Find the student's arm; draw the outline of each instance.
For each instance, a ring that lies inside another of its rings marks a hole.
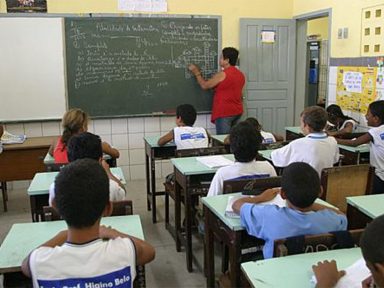
[[[55,236],[40,246],[38,247],[53,247],[51,248],[64,244],[67,239],[67,230],[65,230],[60,232]],[[24,275],[28,277],[31,277],[31,274],[29,266],[29,262],[30,254],[23,260],[21,268]]]
[[[169,142],[170,142],[174,139],[174,135],[173,128],[172,130],[168,132],[168,133],[163,136],[159,138],[158,143],[159,146],[162,146]]]
[[[139,265],[143,265],[153,260],[155,256],[155,252],[154,247],[145,241],[118,231],[118,230],[101,225],[99,231],[99,237],[103,239],[114,239],[118,237],[130,238],[133,242],[135,246],[136,250],[136,264]]]
[[[110,155],[113,158],[119,158],[120,154],[118,150],[114,148],[109,144],[106,142],[102,142],[102,149],[103,153]]]
[[[225,145],[230,145],[229,135],[227,135],[224,140],[223,143]]]
[[[312,268],[313,271],[317,280],[317,283],[316,288],[326,288],[335,287],[340,278],[344,276],[345,275],[345,271],[344,270],[338,271],[336,261],[334,260],[330,261],[330,262],[326,260],[326,261],[322,262],[318,262],[317,265],[313,265]]]
[[[274,137],[276,141],[284,141],[284,137],[278,134],[272,133],[272,134]]]
[[[371,142],[373,140],[372,136],[368,133],[365,133],[365,134],[357,138],[352,140],[346,139],[342,139],[336,138],[337,143],[339,144],[356,147],[356,146],[367,143]]]
[[[50,147],[48,151],[49,155],[51,155],[53,158],[53,154],[56,144],[57,146],[57,139],[55,140],[53,140]]]
[[[200,86],[203,90],[207,90],[213,88],[226,78],[226,74],[225,73],[221,71],[217,73],[211,78],[207,80],[205,80],[202,76],[200,69],[195,65],[191,63],[188,67],[188,68],[196,78],[197,81]]]
[[[126,191],[126,189],[125,187],[119,179],[112,173],[108,164],[105,160],[102,160],[102,166],[107,174],[109,179],[113,180],[114,181],[125,191]]]
[[[262,193],[259,195],[248,197],[244,197],[237,200],[233,203],[232,208],[235,213],[240,214],[241,207],[246,203],[251,203],[256,204],[272,200],[280,191],[280,188],[272,188],[266,190]]]
[[[346,215],[338,209],[333,208],[328,206],[317,203],[313,203],[311,207],[311,210],[317,212],[315,211],[325,210],[323,209],[328,209],[333,211],[338,214],[342,215]]]

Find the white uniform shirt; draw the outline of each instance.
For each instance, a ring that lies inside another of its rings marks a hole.
[[[177,149],[187,149],[200,148],[204,148],[208,147],[209,142],[207,133],[205,128],[199,127],[180,126],[182,127],[177,127],[173,129],[174,135],[174,140],[177,147]]]
[[[384,181],[384,125],[380,125],[382,126],[371,128],[368,132],[374,140],[370,142],[370,165],[374,167],[375,167],[375,173],[380,179]]]
[[[271,177],[276,176],[276,172],[273,166],[267,161],[257,161],[253,161],[244,163],[236,162],[232,165],[224,167],[218,169],[211,183],[207,196],[212,196],[219,195],[223,193],[223,183],[225,180],[240,179],[245,176],[253,176],[263,178]]]
[[[332,167],[339,159],[339,149],[336,141],[334,137],[328,137],[325,133],[321,132],[322,133],[312,133],[303,138],[296,139],[284,147],[275,150],[270,154],[275,167],[285,167],[294,162],[304,162],[309,164],[317,171],[320,177],[322,169]]]
[[[123,238],[119,237],[115,239],[106,241],[99,239],[80,245],[67,243],[53,248],[49,247],[39,247],[31,253],[29,260],[29,265],[32,277],[33,287],[104,287],[131,287],[136,276],[136,254],[133,242],[128,238]]]
[[[110,199],[110,201],[120,201],[125,200],[125,191],[119,186],[117,182],[111,179],[109,179]],[[55,197],[55,187],[54,182],[50,185],[49,192],[49,205],[52,206],[52,202]]]
[[[260,133],[263,138],[263,139],[262,143],[265,144],[275,143],[276,141],[276,140],[273,134],[269,132],[266,132],[261,130]]]

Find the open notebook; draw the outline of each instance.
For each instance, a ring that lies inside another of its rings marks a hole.
[[[250,196],[242,195],[237,195],[235,196],[229,196],[225,212],[225,216],[231,218],[240,218],[240,216],[233,211],[232,206],[235,201],[241,198],[245,197],[249,197]],[[269,205],[271,204],[276,205],[280,207],[284,207],[286,206],[286,202],[285,200],[281,198],[280,194],[277,194],[275,198],[269,201],[257,204],[258,205]]]
[[[235,162],[233,161],[228,159],[221,155],[216,155],[212,156],[209,156],[197,157],[196,160],[208,167],[211,168],[218,168],[231,165]]]
[[[2,144],[18,144],[23,143],[26,139],[26,135],[14,135],[6,131],[4,131],[2,136],[1,136],[0,140]]]

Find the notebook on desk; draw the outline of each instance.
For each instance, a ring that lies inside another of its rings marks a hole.
[[[210,168],[218,168],[231,165],[235,162],[233,161],[228,159],[221,155],[213,155],[215,156],[210,156],[198,157],[195,159],[204,165]]]
[[[19,144],[24,143],[24,142],[26,139],[26,135],[14,135],[6,131],[4,131],[2,136],[1,136],[0,140],[2,144]]]

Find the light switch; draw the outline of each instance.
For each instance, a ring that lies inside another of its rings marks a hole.
[[[343,29],[343,38],[346,39],[348,38],[349,29],[346,27],[344,28]]]
[[[343,37],[343,30],[344,29],[340,28],[338,30],[338,39],[342,39]]]

